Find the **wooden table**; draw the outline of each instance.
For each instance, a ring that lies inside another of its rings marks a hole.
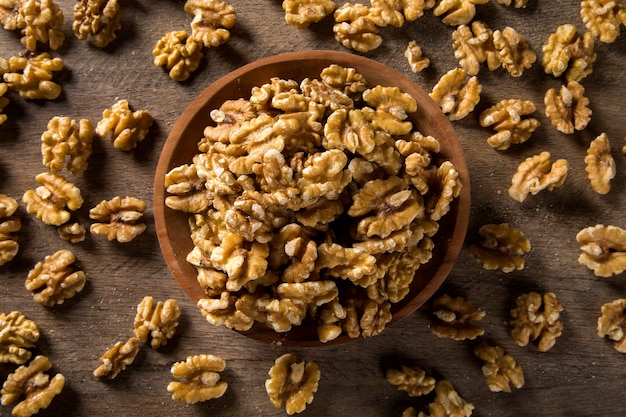
[[[92,236],[77,245],[60,240],[55,229],[28,215],[22,204],[17,214],[23,221],[18,258],[0,268],[0,312],[18,310],[37,323],[42,333],[34,353],[47,355],[53,363],[53,371],[66,375],[66,388],[41,416],[127,416],[139,413],[147,415],[283,416],[269,402],[263,384],[276,357],[288,351],[318,363],[322,373],[318,393],[303,415],[330,416],[399,416],[407,405],[425,411],[433,395],[412,399],[385,381],[385,370],[405,364],[419,366],[438,379],[449,379],[463,398],[475,405],[475,416],[620,416],[626,408],[623,380],[626,370],[626,358],[595,333],[601,305],[626,295],[624,274],[603,280],[578,263],[579,245],[574,238],[579,230],[599,223],[625,227],[626,195],[623,191],[626,177],[626,158],[621,152],[626,130],[624,115],[626,34],[610,45],[597,43],[593,74],[582,80],[594,115],[586,130],[569,136],[557,132],[544,115],[543,95],[548,88],[561,86],[562,80],[546,75],[538,61],[518,79],[501,70],[481,70],[482,97],[474,113],[454,124],[466,153],[472,181],[471,220],[463,252],[438,294],[461,295],[486,310],[485,335],[473,342],[437,338],[429,329],[430,304],[375,337],[336,347],[294,349],[252,341],[227,329],[210,326],[175,283],[161,255],[151,217],[153,176],[160,150],[174,122],[195,96],[215,80],[247,62],[282,52],[319,48],[346,51],[333,39],[331,18],[303,31],[286,25],[280,1],[231,0],[239,18],[228,43],[207,51],[200,67],[187,82],[177,83],[152,63],[152,47],[166,31],[187,29],[191,19],[183,10],[184,1],[122,1],[122,27],[115,42],[102,50],[76,38],[71,30],[73,0],[58,0],[65,17],[66,44],[52,55],[62,57],[66,67],[56,79],[64,89],[59,99],[51,101],[26,101],[9,91],[8,121],[0,126],[0,192],[20,200],[25,190],[36,187],[34,176],[43,171],[39,138],[54,115],[99,121],[103,110],[119,99],[127,99],[134,109],[148,109],[156,120],[147,139],[131,152],[118,151],[106,140],[96,139],[88,171],[72,178],[86,200],[77,216],[88,224],[88,210],[103,199],[131,195],[148,202],[147,231],[131,244],[120,244]],[[383,28],[383,46],[365,55],[405,73],[429,91],[446,71],[458,66],[453,54],[450,28],[429,10],[425,16],[400,28]],[[146,294],[158,300],[177,298],[183,313],[176,337],[158,352],[143,347],[132,365],[109,383],[91,376],[104,350],[132,335],[135,307]],[[478,7],[477,17],[495,30],[510,26],[521,32],[541,60],[541,47],[559,24],[571,23],[584,32],[578,1],[530,0],[527,9],[507,8],[493,1]],[[530,291],[553,291],[563,305],[563,333],[551,350],[541,354],[533,344],[519,348],[509,335],[509,312],[519,294]],[[89,280],[83,291],[64,304],[49,309],[35,303],[23,283],[33,264],[63,247],[73,250]],[[223,398],[186,406],[171,399],[165,387],[172,379],[169,370],[173,363],[198,353],[211,353],[228,361],[223,377],[230,385]],[[491,131],[478,125],[478,113],[505,97],[533,100],[541,125],[527,143],[499,152],[485,142]],[[469,243],[479,243],[478,228],[484,224],[507,222],[520,229],[533,244],[523,270],[507,273],[485,270],[468,252]],[[519,204],[506,193],[513,174],[522,159],[545,150],[568,160],[572,168],[564,186],[552,192],[543,192]],[[491,393],[471,348],[481,340],[502,346],[523,368],[527,380],[523,388],[510,393]],[[589,141],[604,131],[609,135],[618,172],[609,195],[595,194],[586,178],[584,158]],[[403,54],[410,40],[416,40],[431,61],[430,68],[413,75]],[[23,51],[17,32],[0,31],[0,55],[7,59]],[[4,380],[15,366],[0,364],[0,378]],[[1,406],[0,415],[10,415],[12,408]]]

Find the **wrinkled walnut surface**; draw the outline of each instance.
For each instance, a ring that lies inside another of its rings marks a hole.
[[[29,350],[34,347],[40,336],[40,332],[35,322],[28,319],[25,315],[18,311],[13,311],[8,313],[0,312],[0,363],[12,363],[21,365],[29,361],[33,353]]]
[[[62,249],[53,254],[45,257],[43,261],[38,262],[29,272],[25,284],[26,288],[33,293],[33,297],[34,301],[49,307],[58,304],[62,304],[65,300],[73,297],[84,288],[86,281],[86,274],[81,270],[75,270],[75,263],[76,259],[74,255],[70,250]]]
[[[485,240],[479,245],[471,244],[469,248],[471,254],[482,264],[484,269],[491,270],[501,270],[506,273],[523,269],[525,261],[523,255],[527,254],[531,249],[531,245],[529,241],[520,230],[505,223],[501,224],[487,224],[482,226],[479,230],[479,235]]]
[[[576,235],[577,242],[581,244],[581,253],[577,261],[586,266],[593,271],[596,276],[603,277],[610,277],[613,275],[622,273],[626,268],[626,231],[616,226],[599,224],[594,226],[583,229]]]
[[[418,367],[411,367],[403,365],[399,369],[391,368],[386,371],[386,381],[395,386],[400,390],[405,391],[409,396],[414,397],[425,395],[431,392],[435,387],[436,379],[427,375],[425,371]]]
[[[22,223],[20,219],[14,215],[14,214],[18,207],[18,202],[14,199],[6,195],[0,194],[0,267],[15,258],[19,250],[18,236],[17,233],[22,229]]]
[[[290,415],[303,412],[307,405],[311,403],[318,388],[318,383],[321,376],[320,370],[316,363],[312,362],[299,361],[295,355],[287,353],[277,358],[274,364],[269,371],[269,377],[265,383],[265,388],[268,396],[273,405],[277,408],[282,407],[284,402],[285,411]]]
[[[626,353],[626,299],[622,298],[623,299],[617,299],[611,302],[603,304],[601,308],[601,315],[598,319],[597,324],[597,335],[600,337],[606,337],[613,341],[614,348],[619,352]]]
[[[173,377],[180,380],[170,382],[167,387],[167,391],[171,394],[172,398],[177,401],[189,404],[206,401],[223,396],[228,387],[228,383],[224,381],[220,380],[221,376],[220,373],[226,368],[226,362],[217,356],[206,354],[188,356],[185,361],[173,363],[170,371]]]
[[[499,346],[491,346],[483,342],[474,347],[474,354],[483,361],[482,371],[487,381],[490,390],[494,392],[511,392],[511,385],[519,389],[524,385],[524,374],[521,367],[511,355],[505,353],[504,349]]]
[[[563,325],[559,318],[563,308],[554,293],[548,292],[541,294],[534,292],[519,295],[516,301],[516,307],[511,310],[511,335],[516,344],[520,346],[525,346],[531,341],[536,341],[539,352],[545,352],[551,349],[562,332]]]
[[[483,327],[471,322],[480,321],[486,315],[485,311],[475,306],[469,301],[461,297],[453,297],[445,294],[436,298],[433,302],[432,310],[432,315],[429,326],[432,332],[441,337],[450,338],[457,341],[464,340],[472,340],[479,336],[483,335],[485,331]]]
[[[146,203],[134,197],[121,197],[117,196],[110,200],[105,200],[101,202],[89,211],[89,217],[96,221],[90,227],[90,232],[95,235],[104,236],[109,240],[115,240],[121,243],[128,243],[146,230],[146,225],[140,222],[146,207]]]
[[[543,190],[551,191],[561,186],[567,177],[569,170],[569,164],[567,160],[563,159],[558,159],[553,163],[549,152],[544,151],[537,155],[526,158],[518,167],[516,173],[512,176],[511,185],[508,190],[509,195],[517,201],[522,202],[527,198],[529,194],[534,195]]]

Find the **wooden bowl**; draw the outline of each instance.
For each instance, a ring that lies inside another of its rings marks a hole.
[[[452,204],[450,212],[441,219],[438,233],[434,237],[435,247],[432,259],[418,270],[408,295],[401,301],[392,306],[393,319],[389,325],[405,317],[423,305],[436,291],[447,277],[461,250],[468,225],[470,205],[470,183],[468,170],[461,145],[449,121],[435,102],[431,100],[426,92],[406,76],[380,63],[367,58],[343,52],[327,51],[300,51],[265,58],[239,68],[213,83],[196,98],[182,114],[173,127],[165,143],[157,166],[154,187],[154,216],[158,238],[164,258],[177,282],[191,300],[195,302],[206,296],[197,281],[195,268],[186,261],[186,257],[193,247],[188,226],[189,214],[169,209],[164,203],[166,196],[164,185],[165,175],[173,168],[191,162],[194,155],[198,153],[197,146],[206,126],[213,123],[208,115],[210,111],[219,107],[226,99],[250,98],[251,88],[269,82],[271,77],[289,78],[299,82],[305,78],[319,78],[320,70],[332,64],[354,68],[365,77],[370,85],[396,86],[417,100],[418,110],[408,117],[422,133],[437,138],[441,144],[440,157],[453,163],[458,171],[463,185],[460,195]],[[255,324],[251,330],[241,333],[258,340],[290,346],[309,346],[334,345],[354,340],[346,336],[341,336],[333,341],[322,344],[317,337],[315,326],[303,324],[286,333],[277,333],[263,324]]]

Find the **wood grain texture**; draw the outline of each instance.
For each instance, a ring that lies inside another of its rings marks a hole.
[[[621,152],[626,129],[623,113],[625,89],[626,34],[610,45],[598,44],[593,74],[582,80],[594,114],[587,130],[569,136],[558,133],[544,115],[543,95],[548,88],[561,86],[562,80],[545,75],[538,62],[520,78],[513,78],[501,69],[491,72],[483,68],[478,77],[484,89],[476,112],[453,124],[464,147],[471,177],[472,205],[469,232],[460,257],[438,294],[462,295],[487,311],[483,340],[502,346],[524,367],[526,386],[509,394],[489,392],[472,349],[474,343],[437,338],[428,328],[429,304],[373,338],[342,346],[311,349],[264,344],[207,323],[174,281],[161,256],[152,219],[151,203],[147,211],[148,230],[129,246],[91,237],[76,246],[60,240],[56,231],[26,214],[23,204],[17,212],[23,221],[18,258],[0,268],[0,311],[20,310],[39,325],[42,335],[35,352],[49,356],[55,370],[68,378],[65,390],[41,416],[127,416],[139,412],[149,415],[283,416],[284,410],[275,410],[265,394],[264,381],[275,358],[288,351],[317,362],[323,375],[315,399],[302,416],[398,416],[409,404],[425,412],[432,397],[410,398],[384,381],[385,369],[402,364],[418,365],[437,378],[449,379],[463,397],[475,405],[475,416],[620,416],[626,407],[621,381],[626,371],[626,358],[595,333],[601,304],[626,296],[624,274],[601,280],[576,261],[580,250],[574,235],[583,228],[599,223],[625,227],[626,158]],[[254,60],[282,52],[319,48],[346,51],[332,37],[332,18],[303,31],[287,26],[279,1],[231,0],[239,17],[228,44],[207,51],[198,71],[185,83],[176,83],[152,63],[152,47],[166,31],[187,29],[191,18],[183,12],[183,0],[136,0],[123,2],[122,28],[115,42],[102,51],[74,37],[71,31],[72,0],[58,0],[65,15],[66,43],[55,55],[63,57],[66,67],[56,78],[64,90],[59,100],[27,102],[9,91],[8,121],[0,126],[0,192],[20,200],[25,190],[36,186],[34,176],[44,171],[40,153],[40,136],[53,116],[83,117],[97,124],[103,110],[119,99],[127,99],[134,109],[149,109],[155,120],[149,137],[132,152],[118,151],[106,140],[96,140],[88,171],[72,178],[84,194],[85,203],[75,216],[88,225],[88,210],[102,200],[129,195],[151,202],[154,171],[166,136],[180,114],[199,92],[228,72]],[[366,55],[408,75],[429,92],[442,74],[457,66],[452,50],[451,29],[429,11],[425,16],[400,28],[383,28],[383,46]],[[133,364],[113,381],[100,381],[91,376],[101,354],[114,343],[129,338],[137,304],[146,295],[179,300],[183,314],[177,335],[163,350],[142,349]],[[510,26],[521,32],[540,59],[546,38],[561,24],[571,23],[584,32],[578,2],[531,0],[526,10],[509,9],[493,1],[477,8],[477,17],[495,30]],[[554,291],[563,305],[563,334],[549,352],[539,353],[534,346],[519,347],[512,342],[507,321],[516,296],[527,291]],[[41,259],[63,247],[73,250],[89,280],[84,291],[62,305],[49,309],[34,303],[23,283],[29,270]],[[223,398],[192,406],[175,403],[166,392],[172,363],[198,353],[212,353],[228,361],[223,377],[231,385]],[[542,124],[527,143],[499,152],[486,145],[490,130],[478,126],[479,112],[505,97],[533,100]],[[507,222],[521,229],[533,245],[523,270],[507,274],[483,270],[466,248],[479,240],[478,229],[485,223]],[[564,186],[552,192],[543,192],[519,204],[506,194],[512,174],[523,158],[546,150],[569,161],[572,168]],[[601,197],[591,189],[583,167],[588,142],[604,131],[609,135],[618,171],[610,193]],[[417,40],[432,65],[420,74],[412,74],[403,54],[409,40]],[[0,31],[0,56],[7,58],[23,51],[17,32]],[[15,368],[1,364],[1,381]],[[10,415],[10,407],[0,407],[1,415]]]

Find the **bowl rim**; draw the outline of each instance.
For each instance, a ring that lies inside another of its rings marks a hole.
[[[408,83],[413,86],[410,93],[418,103],[426,104],[430,109],[435,105],[440,112],[439,107],[430,97],[422,87],[409,77],[385,64],[366,57],[350,53],[330,50],[304,50],[306,51],[287,52],[265,57],[242,66],[217,79],[206,88],[185,108],[172,127],[162,148],[155,172],[153,197],[155,229],[162,255],[170,272],[183,291],[195,304],[198,300],[199,285],[184,275],[178,257],[183,255],[183,263],[187,253],[178,253],[170,242],[170,235],[165,220],[167,207],[164,203],[166,195],[164,184],[164,175],[179,164],[171,164],[178,144],[179,133],[185,130],[201,110],[210,98],[225,88],[229,88],[233,82],[239,84],[242,77],[250,71],[279,64],[285,65],[305,61],[320,61],[353,67],[373,66],[380,71],[382,77],[393,80],[389,85]],[[447,117],[441,111],[433,121],[437,129],[442,130],[447,139],[455,143],[460,153],[454,163],[463,185],[459,197],[454,200],[450,212],[455,211],[456,217],[452,226],[452,233],[446,240],[446,251],[436,269],[435,273],[416,296],[393,313],[393,318],[387,327],[397,322],[418,309],[431,298],[447,278],[461,251],[468,228],[471,202],[471,197],[469,173],[461,142]],[[361,339],[341,336],[335,340],[324,343],[312,340],[303,340],[290,338],[291,331],[284,334],[275,332],[269,328],[254,332],[234,331],[259,340],[271,339],[272,343],[278,343],[288,346],[330,346]]]

